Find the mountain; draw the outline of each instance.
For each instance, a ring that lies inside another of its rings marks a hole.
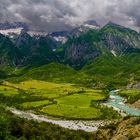
[[[115,56],[113,57],[119,56],[117,57],[125,55],[129,53],[136,52],[138,53],[140,48],[140,36],[137,32],[127,28],[117,25],[113,23],[108,23],[108,24],[103,27],[103,28],[96,30],[95,29],[89,30],[89,31],[79,35],[78,37],[76,36],[72,36],[63,47],[64,48],[63,50],[65,51],[64,56],[66,63],[67,63],[75,67],[78,66],[82,66],[88,62],[88,61],[93,59],[104,54],[111,54]]]
[[[23,29],[21,33],[12,39],[7,36],[1,35],[1,39],[0,42],[2,50],[1,55],[1,66],[9,66],[21,68],[29,66],[31,69],[39,66],[42,70],[42,75],[45,71],[46,67],[40,67],[45,65],[51,66],[50,63],[54,62],[54,68],[58,64],[66,65],[75,69],[81,77],[77,80],[74,80],[84,84],[96,83],[93,85],[98,85],[102,86],[108,84],[109,82],[118,85],[126,85],[130,83],[135,83],[139,82],[140,78],[139,79],[140,74],[139,70],[140,66],[140,34],[135,31],[125,27],[109,22],[103,27],[91,29],[86,27],[86,30],[83,32],[79,32],[78,30],[74,33],[73,31],[69,32],[64,31],[60,32],[56,32],[50,33],[46,35],[31,35]],[[85,23],[92,24],[98,26],[98,24],[94,21],[89,21]],[[41,75],[41,73],[37,70],[33,71],[34,75],[38,73]],[[56,73],[59,73],[60,68],[56,69]],[[45,76],[38,76],[41,77],[45,80]],[[65,42],[61,41],[64,39],[68,40]],[[71,77],[69,73],[67,77]],[[76,74],[75,78],[79,77]],[[55,75],[57,78],[55,79],[60,79]],[[66,78],[71,81],[70,78]],[[61,38],[62,40],[58,40]]]
[[[95,30],[100,28],[100,25],[95,21],[97,20],[89,20],[87,21],[86,21],[80,26],[73,29],[70,33],[70,35],[78,37],[79,36],[84,33],[86,33],[90,30],[96,29]]]
[[[13,39],[19,35],[22,30],[28,31],[29,28],[27,24],[22,22],[9,22],[7,21],[3,23],[0,23],[0,33],[4,35],[9,37],[9,38]]]
[[[19,34],[20,36],[20,34],[23,30],[27,32],[30,36],[35,36],[44,35],[44,36],[48,34],[49,33],[41,31],[30,29],[30,24],[29,24],[22,22],[11,22],[5,21],[7,22],[0,23],[0,33],[11,38],[11,39],[15,39]]]
[[[16,37],[16,36],[20,34],[20,32],[24,29],[22,28],[14,28],[10,29],[0,30],[0,33],[11,38],[12,39]]]
[[[139,33],[136,33],[138,32],[132,30],[116,24],[109,22],[108,24],[104,26],[101,30],[102,36],[102,40],[103,40],[106,47],[113,52],[118,56],[119,55],[123,55],[129,52],[130,50],[130,52],[134,51],[138,49],[140,49],[140,37]]]
[[[56,59],[56,57],[54,54],[53,49],[57,48],[56,47],[56,42],[51,37],[47,36],[37,36],[31,37],[26,31],[22,30],[20,34],[13,39],[12,37],[12,39],[7,36],[0,34],[0,46],[1,50],[0,61],[0,66],[3,67],[7,66],[10,67],[18,67],[31,64],[39,64],[40,62],[40,65],[44,63],[46,64],[47,63]]]
[[[68,36],[71,34],[67,31],[63,31],[59,32],[54,32],[47,34],[54,39],[58,44],[65,44],[67,42],[68,38]]]
[[[13,67],[17,67],[16,66],[18,62],[18,52],[17,50],[12,43],[9,38],[4,36],[5,35],[0,34],[0,51],[1,49],[0,54],[0,67],[11,67],[9,66]]]
[[[110,22],[103,27],[99,29],[92,29],[87,32],[83,33],[82,33],[78,36],[71,36],[66,43],[56,50],[56,51],[61,57],[61,61],[65,63],[65,64],[80,70],[81,73],[84,74],[88,75],[87,81],[94,81],[95,84],[103,86],[109,83],[113,83],[115,85],[126,85],[129,83],[135,83],[139,82],[140,78],[139,79],[140,73],[139,69],[140,67],[140,34],[135,31],[125,27],[116,24],[111,22]],[[101,84],[104,83],[103,85]]]
[[[100,27],[100,26],[97,22],[96,20],[89,20],[85,22],[84,22],[83,26],[93,29],[99,29]]]
[[[22,31],[16,40],[14,45],[20,52],[22,58],[21,62],[23,62],[19,65],[25,65],[33,63],[47,63],[56,59],[52,50],[56,48],[56,43],[51,37],[47,36],[40,36],[42,35],[36,36],[30,36],[27,32],[23,31]]]

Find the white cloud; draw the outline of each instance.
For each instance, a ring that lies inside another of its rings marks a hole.
[[[47,30],[51,31],[54,30],[64,30],[68,28],[72,25],[72,26],[76,26],[89,19],[96,19],[100,24],[104,24],[108,21],[113,21],[126,26],[135,28],[139,28],[140,26],[140,5],[139,0],[85,0],[21,0],[23,1],[15,0],[0,0],[0,19],[3,20],[19,20],[31,23],[33,28],[35,28]]]

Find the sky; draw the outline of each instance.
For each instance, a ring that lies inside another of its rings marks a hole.
[[[38,30],[42,30],[50,32],[51,31],[56,31],[67,30],[75,27],[80,25],[87,20],[93,19],[96,20],[99,24],[103,26],[105,24],[109,21],[111,21],[122,25],[139,31],[140,27],[140,0],[0,0],[0,22],[8,21],[12,22],[16,21],[20,21],[28,23],[32,29]]]

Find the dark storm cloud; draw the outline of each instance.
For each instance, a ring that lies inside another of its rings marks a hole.
[[[21,21],[25,22],[30,23],[31,28],[42,30],[52,31],[59,30],[63,30],[70,29],[70,28],[81,24],[85,21],[89,19],[96,19],[98,20],[100,24],[104,24],[108,21],[113,21],[123,25],[137,29],[139,29],[140,25],[140,5],[139,0],[86,0],[0,0],[0,20],[1,22],[6,20],[11,21]]]

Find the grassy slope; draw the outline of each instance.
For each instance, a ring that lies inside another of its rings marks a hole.
[[[140,67],[140,63],[139,65],[140,59],[140,58],[138,54],[137,53],[133,54],[135,53],[131,54],[127,54],[126,56],[118,57],[114,57],[110,55],[109,57],[106,55],[102,55],[104,56],[99,57],[92,61],[84,67],[81,71],[82,73],[86,73],[87,75],[92,76],[96,79],[103,83],[111,83],[117,86],[125,86],[129,83],[137,81],[139,81],[140,73],[139,69]]]
[[[75,80],[75,77],[79,78],[78,77],[78,76],[80,77],[77,71],[72,68],[68,66],[62,65],[64,64],[60,64],[53,62],[45,65],[34,67],[26,67],[18,69],[15,73],[14,71],[14,76],[8,79],[14,82],[23,81],[26,79],[35,79],[47,81],[64,82],[70,82]]]
[[[119,57],[115,57],[109,53],[106,54],[99,57],[94,60],[90,61],[80,70],[75,70],[71,67],[56,63],[50,63],[42,66],[32,67],[27,67],[21,68],[14,72],[15,76],[8,79],[13,82],[23,81],[29,79],[34,79],[48,81],[57,82],[68,83],[72,83],[81,84],[85,86],[95,87],[99,87],[102,88],[110,83],[118,88],[118,87],[123,86],[125,86],[130,83],[134,83],[140,80],[140,69],[139,71],[140,65],[140,59],[139,54],[135,53],[128,54],[124,56]]]

